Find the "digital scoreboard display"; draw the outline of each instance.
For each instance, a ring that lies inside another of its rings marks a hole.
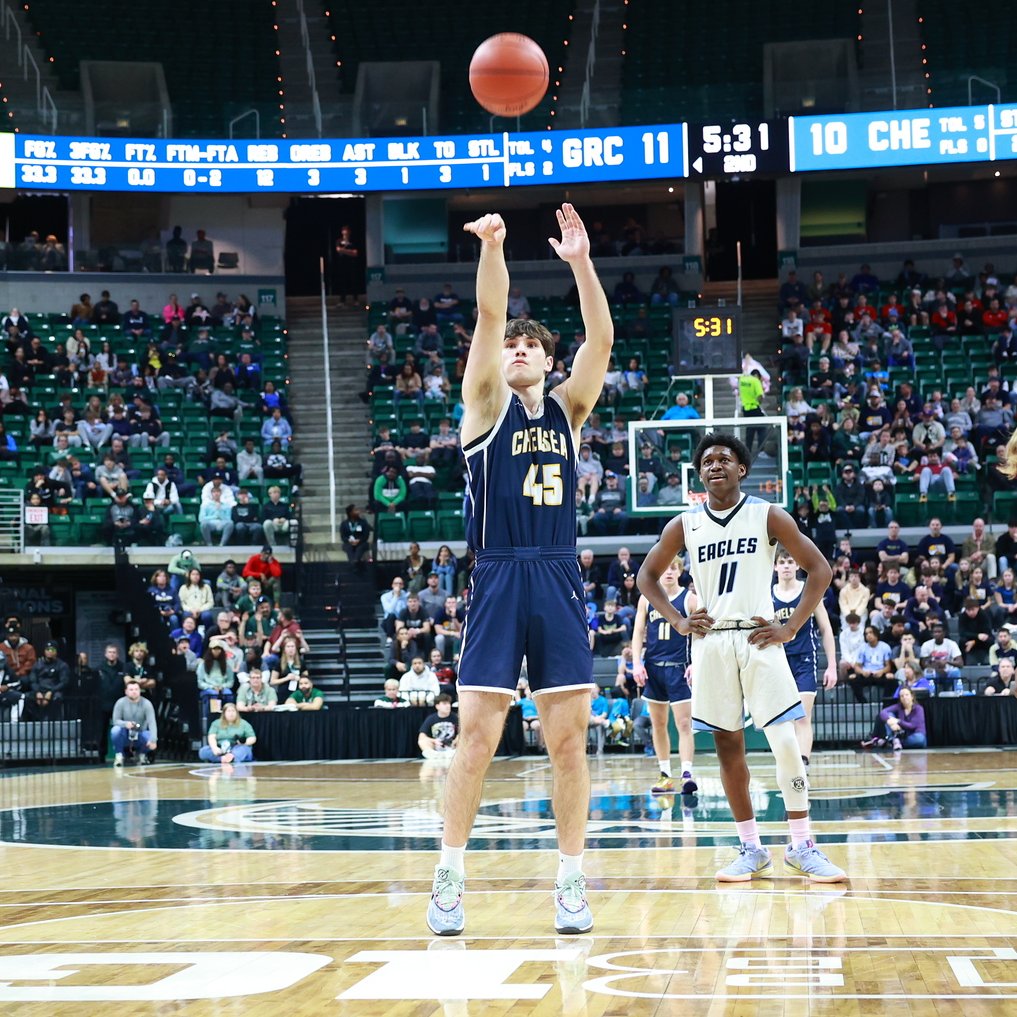
[[[683,123],[585,130],[389,138],[285,140],[184,140],[60,137],[0,134],[0,187],[28,190],[83,190],[232,193],[323,193],[465,189],[666,179],[675,180],[933,165],[1017,160],[1017,104],[877,112],[704,124]]]
[[[1017,104],[989,106],[956,107],[788,119],[790,150],[789,168],[790,172],[913,166],[952,163],[967,163],[1017,159]]]
[[[681,124],[569,132],[565,131],[447,137],[293,140],[186,140],[12,136],[14,146],[0,147],[0,183],[27,189],[253,193],[263,191],[290,193],[455,189],[681,177],[684,159]]]
[[[736,375],[742,372],[741,310],[737,305],[727,306],[718,305],[675,309],[672,314],[673,328],[673,350],[672,361],[675,375],[706,374]]]

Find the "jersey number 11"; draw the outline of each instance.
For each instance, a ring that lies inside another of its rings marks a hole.
[[[726,562],[722,564],[720,570],[718,595],[728,594],[733,592],[738,563],[737,561],[734,562]]]

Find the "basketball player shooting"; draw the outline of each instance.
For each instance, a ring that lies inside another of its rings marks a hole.
[[[593,925],[582,867],[591,786],[585,754],[593,672],[584,595],[576,554],[575,488],[579,428],[600,396],[614,337],[609,306],[591,260],[588,234],[577,212],[566,202],[556,214],[562,237],[548,241],[573,272],[587,338],[574,359],[571,376],[544,396],[545,376],[553,367],[554,338],[542,324],[527,320],[505,321],[510,282],[503,250],[507,230],[500,214],[488,214],[463,227],[482,242],[477,275],[478,318],[463,380],[462,444],[468,472],[467,543],[477,557],[471,580],[469,613],[463,631],[458,682],[460,742],[446,782],[443,839],[426,920],[435,935],[458,935],[465,927],[463,904],[466,844],[480,803],[485,775],[499,743],[525,654],[530,685],[553,771],[552,799],[560,853],[555,889],[555,929],[560,934],[588,933]]]
[[[715,875],[722,882],[743,882],[773,874],[770,851],[761,845],[750,794],[743,730],[743,701],[747,704],[756,728],[763,731],[775,759],[777,783],[783,796],[792,839],[784,854],[785,869],[816,882],[841,882],[847,877],[813,843],[810,832],[807,777],[792,722],[806,715],[783,648],[814,614],[830,581],[832,570],[815,544],[800,532],[788,512],[759,498],[743,495],[739,486],[750,470],[751,459],[747,446],[734,436],[714,432],[703,435],[692,462],[707,492],[707,501],[670,521],[640,567],[637,585],[650,604],[681,633],[691,636],[693,727],[713,732],[723,785],[740,840],[738,857]],[[784,624],[775,621],[770,593],[776,543],[783,545],[808,575],[796,608]],[[687,550],[700,606],[685,618],[675,609],[659,580],[676,555]]]

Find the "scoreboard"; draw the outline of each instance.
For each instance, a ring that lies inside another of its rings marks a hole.
[[[0,134],[0,185],[29,189],[249,193],[263,192],[316,193],[480,188],[555,183],[560,184],[682,176],[684,154],[681,125],[668,125],[597,130],[409,138],[282,140],[188,140],[52,137]]]
[[[706,124],[681,123],[588,130],[433,136],[411,138],[200,140],[100,138],[0,134],[0,188],[70,191],[79,190],[238,193],[318,193],[458,189],[665,179],[671,180],[968,163],[1017,160],[1017,103]]]

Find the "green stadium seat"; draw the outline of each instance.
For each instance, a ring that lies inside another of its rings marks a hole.
[[[376,529],[378,540],[385,542],[406,542],[408,538],[406,517],[399,513],[379,513],[376,517]]]
[[[437,520],[434,512],[429,510],[414,510],[407,513],[407,527],[410,539],[417,541],[428,541],[437,538]]]
[[[459,541],[465,539],[465,522],[461,511],[455,510],[440,510],[437,515],[438,539],[446,541]]]

